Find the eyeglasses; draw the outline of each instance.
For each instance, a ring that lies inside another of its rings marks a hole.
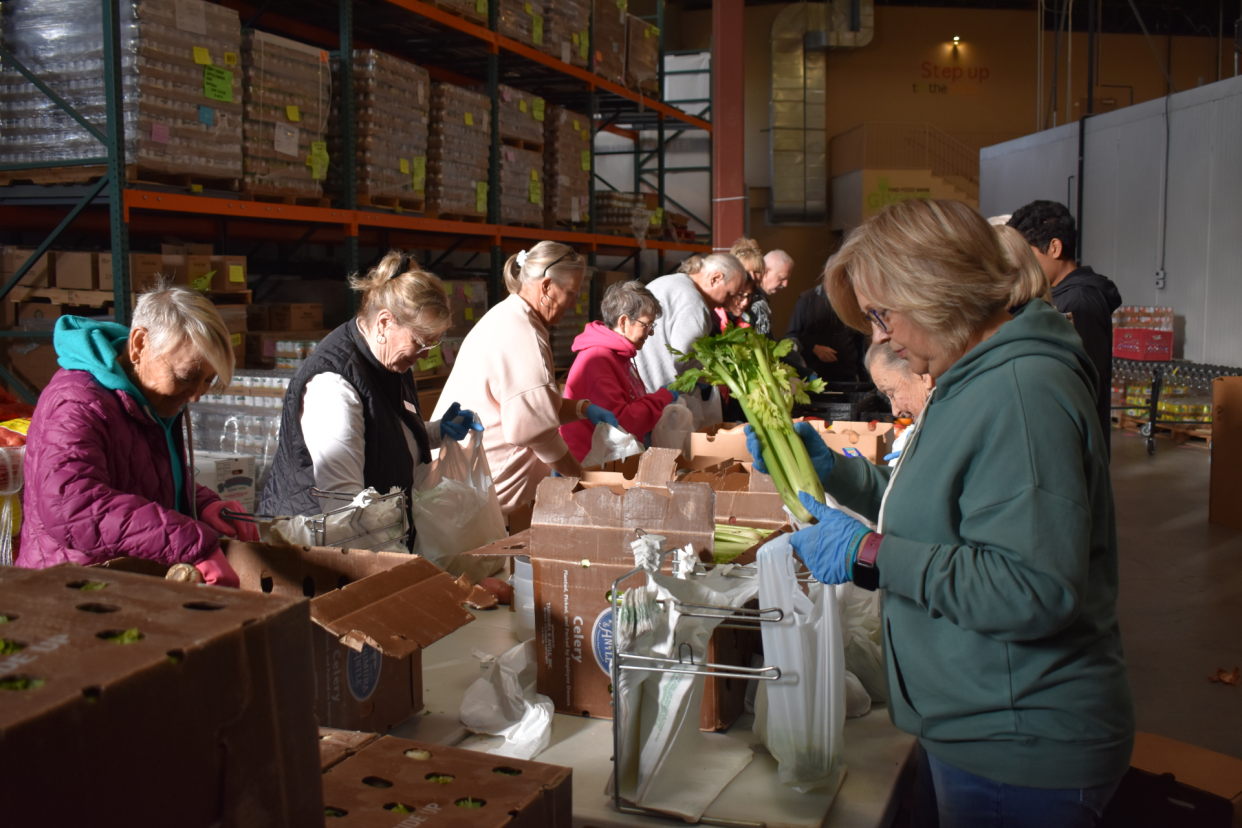
[[[872,309],[866,312],[871,320],[873,325],[877,326],[882,332],[886,333],[890,332],[886,322],[889,312],[888,310],[878,310]]]
[[[428,353],[441,344],[441,340],[436,340],[430,343],[423,342],[420,337],[411,333],[411,337],[415,343],[419,348],[415,355],[421,356]]]
[[[655,322],[644,322],[639,319],[633,319],[631,323],[640,325],[644,327],[644,337],[649,337],[653,335],[655,331]]]

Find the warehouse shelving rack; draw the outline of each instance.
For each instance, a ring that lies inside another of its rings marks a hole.
[[[433,79],[468,86],[486,85],[492,104],[492,135],[487,220],[482,223],[443,220],[357,207],[354,164],[342,164],[343,196],[334,208],[249,202],[227,192],[187,193],[176,188],[126,183],[121,91],[120,0],[102,0],[107,116],[103,130],[87,122],[1,48],[0,58],[25,76],[101,141],[104,150],[98,157],[59,166],[107,165],[107,175],[90,185],[45,187],[14,185],[0,188],[0,219],[10,230],[50,231],[31,258],[32,264],[72,225],[76,232],[99,235],[106,229],[114,256],[114,311],[118,322],[128,322],[130,297],[129,240],[131,232],[219,240],[226,249],[230,240],[289,245],[282,259],[309,243],[343,246],[346,273],[360,270],[359,249],[362,243],[382,249],[399,246],[444,252],[469,251],[491,253],[490,295],[496,301],[502,292],[501,266],[505,255],[543,238],[572,244],[594,264],[598,255],[632,256],[642,249],[710,253],[710,244],[646,240],[595,233],[593,152],[589,223],[585,231],[513,227],[499,223],[499,84],[512,85],[590,118],[593,134],[605,130],[638,142],[640,130],[654,130],[659,135],[657,189],[660,207],[665,208],[663,153],[666,120],[711,134],[712,123],[501,35],[497,0],[487,3],[489,20],[486,28],[421,0],[265,0],[258,7],[239,0],[213,0],[239,12],[243,27],[257,28],[337,52],[341,57],[341,86],[351,89],[353,49],[374,47],[426,67]],[[355,156],[356,136],[352,97],[343,95],[341,113],[343,159]],[[34,339],[50,337],[51,331],[6,330],[0,337]],[[5,300],[27,270],[25,265],[0,286],[0,301]],[[34,397],[0,364],[0,376],[32,402]],[[57,166],[48,162],[1,166],[0,172]],[[663,89],[663,29],[660,24],[660,81]],[[657,25],[663,22],[663,0],[657,0]]]

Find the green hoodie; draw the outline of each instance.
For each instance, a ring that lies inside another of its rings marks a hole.
[[[1042,301],[1034,301],[941,376],[918,433],[913,435],[897,469],[880,468],[860,460],[838,461],[824,488],[844,505],[877,520],[890,473],[893,479],[880,523],[884,538],[878,554],[891,717],[897,726],[919,737],[928,751],[953,767],[1008,784],[1040,788],[1083,788],[1117,781],[1128,769],[1135,722],[1116,612],[1118,553],[1109,465],[1094,402],[1096,375],[1069,320]]]
[[[122,325],[69,315],[58,318],[55,328],[53,342],[61,369],[88,371],[98,383],[107,389],[127,393],[156,422],[163,428],[169,452],[176,496],[176,510],[182,513],[184,472],[180,455],[174,441],[175,427],[179,417],[165,418],[156,415],[138,387],[133,384],[117,357],[128,341],[129,329]]]

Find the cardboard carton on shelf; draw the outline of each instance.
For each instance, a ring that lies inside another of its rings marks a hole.
[[[188,286],[198,284],[212,272],[212,259],[210,255],[172,254],[161,254],[161,271],[163,275],[170,278],[173,285],[181,285]],[[131,280],[137,290],[137,280],[131,272]]]
[[[214,292],[240,292],[248,290],[248,278],[247,257],[239,255],[210,256],[210,268],[211,278],[208,289]]]
[[[544,828],[569,828],[573,825],[572,804],[572,769],[559,766],[386,736],[359,747],[355,753],[326,770],[322,778],[326,813],[347,816],[353,826],[468,826],[472,828],[519,828],[525,826]],[[396,805],[404,806],[396,815]],[[411,815],[402,819],[400,811]]]
[[[246,309],[248,329],[254,331],[313,331],[323,329],[323,303],[264,303],[247,305]]]
[[[452,323],[443,336],[453,338],[464,338],[478,320],[488,311],[488,300],[487,283],[482,280],[448,280],[443,283],[448,297]]]
[[[198,451],[193,452],[195,481],[217,493],[225,501],[240,501],[245,512],[254,513],[256,502],[256,458],[252,455],[236,455],[225,452]]]
[[[89,252],[59,251],[51,254],[56,275],[56,286],[60,288],[82,290],[94,290],[98,288],[98,254]]]
[[[224,541],[223,552],[239,576],[242,590],[269,592],[278,596],[309,596],[311,618],[315,625],[310,641],[318,723],[327,727],[385,733],[423,708],[421,650],[475,618],[464,606],[474,591],[467,581],[457,580],[422,557],[401,553],[316,547],[292,547]]]
[[[4,779],[4,812],[7,825],[45,825],[62,822],[67,780],[72,780],[73,798],[88,804],[94,822],[110,825],[161,825],[173,820],[179,825],[222,825],[241,813],[262,814],[266,825],[313,825],[323,816],[311,673],[309,608],[305,601],[178,583],[127,572],[69,566],[37,570],[6,568],[0,574],[0,604],[7,619],[3,636],[22,648],[0,658],[0,680],[25,683],[25,689],[7,689],[0,710],[0,778]],[[176,783],[154,785],[152,780],[166,779],[170,768],[176,768]],[[54,750],[53,764],[31,760]]]
[[[280,341],[303,341],[318,342],[332,332],[328,330],[286,331],[277,330],[275,331],[248,331],[245,336],[246,341],[247,367],[254,368],[276,368],[277,346]]]
[[[46,387],[60,367],[56,353],[50,340],[18,340],[9,341],[5,355],[6,366],[26,389],[38,392]]]
[[[44,288],[55,286],[54,273],[54,262],[45,252],[18,282],[19,286]],[[34,254],[34,249],[4,246],[0,250],[0,278],[6,281]]]

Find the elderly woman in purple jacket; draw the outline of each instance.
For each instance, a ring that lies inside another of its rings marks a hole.
[[[230,521],[221,514],[225,508],[241,511],[240,503],[222,501],[214,491],[195,483],[181,431],[186,405],[214,386],[228,387],[235,362],[227,327],[210,301],[187,287],[162,287],[139,296],[131,327],[70,316],[58,319],[53,340],[61,368],[41,395],[29,428],[25,461],[24,519],[17,565],[37,569],[62,563],[93,564],[124,556],[195,565],[207,583],[237,586],[237,577],[221,553],[219,535],[258,540],[254,524]]]

